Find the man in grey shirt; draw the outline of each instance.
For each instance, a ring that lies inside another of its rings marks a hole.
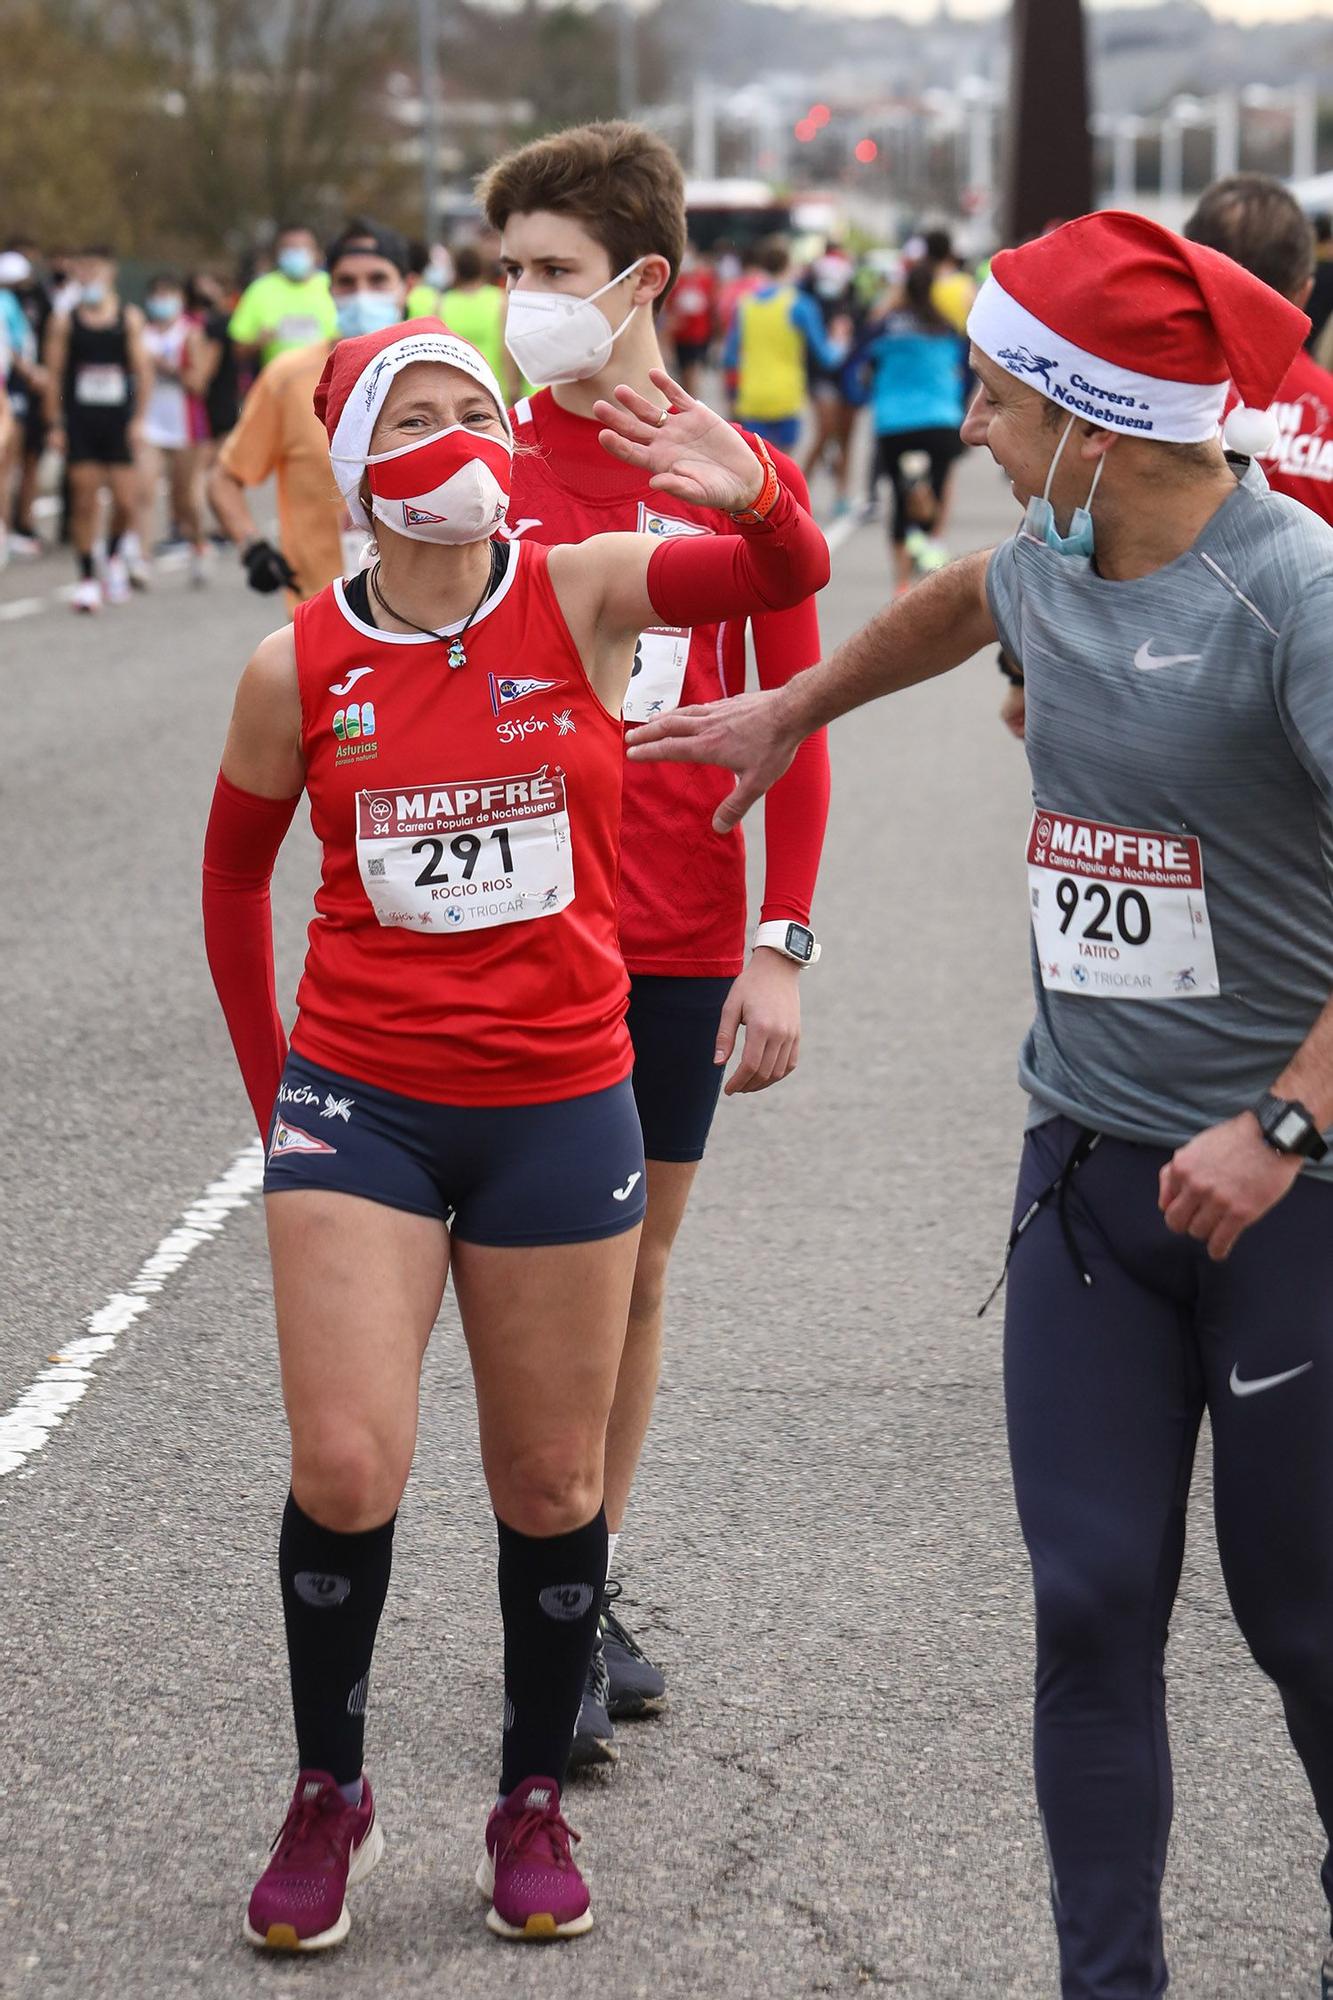
[[[1304,336],[1305,316],[1238,266],[1137,216],[1100,213],[997,258],[968,323],[978,386],[963,439],[989,448],[1027,510],[1018,535],[933,577],[784,690],[676,712],[630,735],[630,755],[711,760],[738,774],[714,824],[729,827],[783,771],[803,736],[866,701],[943,673],[997,640],[1024,666],[1034,809],[1026,846],[1036,1015],[1019,1060],[1031,1107],[1016,1197],[1005,1342],[1006,1407],[1019,1513],[1033,1568],[1037,1623],[1036,1784],[1051,1861],[1063,2000],[1158,2000],[1167,1984],[1159,1905],[1172,1803],[1162,1660],[1184,1545],[1184,1502],[1203,1408],[1214,1429],[1218,1545],[1234,1610],[1255,1657],[1276,1683],[1327,1834],[1333,1833],[1333,1195],[1323,1135],[1333,1121],[1333,530],[1268,486],[1250,458],[1265,447],[1263,412]],[[1230,378],[1242,400],[1225,427],[1233,461],[1217,434]]]

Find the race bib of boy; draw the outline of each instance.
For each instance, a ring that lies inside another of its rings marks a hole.
[[[103,408],[123,406],[128,400],[128,388],[125,370],[119,364],[88,364],[78,368],[75,375],[74,390],[75,401],[83,406]]]
[[[1093,998],[1181,1000],[1217,995],[1220,987],[1205,894],[1202,850],[1198,838],[1184,833],[1123,828],[1038,807],[1030,827],[1027,854],[1032,924],[1044,988]]]
[[[448,782],[433,786],[359,791],[356,796],[358,865],[362,882],[380,924],[429,934],[481,929],[555,915],[574,900],[572,849],[563,770],[543,766],[539,771],[502,778]]]
[[[644,630],[637,639],[631,678],[622,709],[622,719],[628,723],[642,723],[679,706],[690,646],[691,628],[660,627]]]

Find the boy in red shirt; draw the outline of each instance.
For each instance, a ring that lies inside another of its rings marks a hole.
[[[710,819],[731,781],[701,765],[625,765],[619,936],[632,984],[628,1021],[635,1052],[634,1089],[644,1133],[648,1205],[607,1446],[605,1495],[613,1558],[659,1377],[666,1270],[707,1139],[725,1064],[744,1028],[742,1055],[725,1088],[728,1095],[764,1089],[791,1073],[798,1057],[800,968],[819,954],[808,920],[829,804],[828,752],[822,734],[804,745],[766,806],[764,889],[753,951],[747,962],[745,860],[739,838],[714,834]],[[497,162],[478,189],[489,224],[500,232],[509,292],[506,341],[525,378],[550,385],[517,404],[510,531],[554,544],[619,530],[665,536],[736,532],[726,516],[671,499],[601,448],[593,406],[626,382],[661,407],[649,370],[662,367],[653,317],[674,283],[686,246],[684,187],[678,160],[660,138],[628,123],[580,127],[534,142]],[[745,679],[745,625],[736,621],[644,632],[623,713],[626,724],[740,690]],[[574,1766],[617,1758],[612,1720],[652,1712],[665,1698],[665,1681],[611,1610],[619,1586],[611,1581],[575,1743]],[[775,688],[818,660],[821,650],[813,599],[790,611],[759,616],[751,624],[759,685]],[[809,495],[798,467],[775,450],[778,474],[805,505]]]
[[[1315,242],[1313,227],[1292,195],[1278,181],[1259,174],[1240,174],[1221,179],[1205,190],[1184,229],[1185,236],[1230,257],[1303,310],[1314,286]],[[1333,376],[1301,348],[1283,380],[1270,414],[1276,427],[1276,440],[1257,457],[1270,487],[1297,500],[1333,525]]]

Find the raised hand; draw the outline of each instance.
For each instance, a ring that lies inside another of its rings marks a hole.
[[[593,412],[604,427],[599,433],[599,442],[613,457],[650,474],[648,485],[688,503],[733,512],[752,506],[764,487],[764,468],[739,433],[707,406],[695,399],[663,369],[652,369],[649,378],[673,406],[667,412],[627,385],[616,386],[616,403],[598,400]]]

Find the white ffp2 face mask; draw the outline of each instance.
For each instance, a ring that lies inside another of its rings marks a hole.
[[[508,441],[479,434],[462,425],[452,425],[431,436],[365,461],[374,517],[408,539],[448,545],[487,539],[504,520],[509,498],[512,452]]]
[[[509,293],[504,343],[524,376],[534,384],[549,385],[587,379],[597,374],[608,362],[615,342],[638,308],[634,306],[614,330],[595,301],[636,270],[646,259],[641,256],[587,298],[558,293],[520,289]]]

